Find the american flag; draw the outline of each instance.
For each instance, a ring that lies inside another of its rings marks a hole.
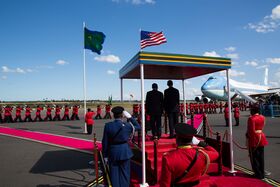
[[[166,43],[167,41],[165,37],[162,32],[155,32],[141,31],[141,49],[142,49],[148,46],[159,45],[163,43]]]

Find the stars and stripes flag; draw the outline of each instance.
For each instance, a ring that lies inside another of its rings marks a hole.
[[[141,31],[141,49],[142,49],[149,46],[158,45],[162,44],[167,42],[167,41],[165,37],[162,32],[153,32],[145,31]]]

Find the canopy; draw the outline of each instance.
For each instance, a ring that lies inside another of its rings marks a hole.
[[[119,72],[120,79],[135,79],[140,78],[140,64],[145,64],[144,74],[146,79],[186,79],[195,77],[231,68],[231,59],[227,58],[213,57],[198,56],[178,54],[163,53],[149,52],[145,52],[141,51],[134,56]]]
[[[141,79],[141,104],[142,132],[142,145],[145,145],[145,119],[144,84],[144,79],[173,79],[182,80],[183,91],[184,109],[184,113],[186,117],[185,99],[184,80],[186,79],[195,77],[223,70],[226,70],[227,80],[227,90],[230,90],[229,81],[229,73],[228,71],[231,67],[231,59],[227,58],[213,57],[197,56],[178,54],[147,52],[139,51],[119,72],[119,76],[121,80],[121,102],[123,99],[123,79]],[[229,141],[230,139],[231,159],[231,168],[230,172],[234,173],[232,137],[232,126],[231,105],[231,101],[228,93],[229,121],[230,134]],[[146,182],[146,171],[145,146],[142,146],[142,183],[141,187],[145,187],[148,186]]]

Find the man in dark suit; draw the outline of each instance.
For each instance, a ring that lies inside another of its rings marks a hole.
[[[172,80],[168,80],[167,84],[169,88],[164,91],[164,109],[167,114],[168,118],[169,128],[170,134],[169,138],[174,138],[174,125],[178,123],[179,109],[179,105],[180,99],[179,92],[175,87],[174,89]]]
[[[124,111],[124,107],[117,106],[111,109],[112,113],[113,112],[115,120],[111,122],[106,123],[104,129],[103,133],[102,146],[102,150],[104,158],[105,163],[109,164],[110,173],[110,177],[113,187],[129,187],[130,181],[130,159],[132,158],[133,154],[128,143],[129,138],[133,134],[135,130],[140,130],[140,126],[135,120],[128,112]],[[127,118],[128,122],[123,122],[122,120],[123,116]]]
[[[161,118],[163,111],[163,94],[159,91],[158,90],[158,85],[155,83],[153,83],[152,86],[152,91],[147,92],[146,99],[146,112],[150,117],[150,123],[152,130],[153,138],[156,138],[157,136],[158,140],[161,136]]]

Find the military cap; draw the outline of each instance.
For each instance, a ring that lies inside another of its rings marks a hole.
[[[111,111],[115,114],[117,115],[122,113],[124,110],[124,108],[120,106],[115,106],[117,107],[113,107]]]
[[[193,136],[197,133],[197,130],[190,125],[189,125],[185,123],[179,123],[175,125],[175,128],[176,136],[183,138],[189,138]]]

